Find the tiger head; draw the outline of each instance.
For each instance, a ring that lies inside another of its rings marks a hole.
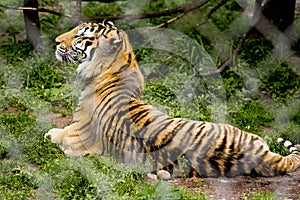
[[[56,58],[61,61],[68,62],[74,62],[78,61],[83,62],[92,60],[95,49],[98,47],[100,39],[115,38],[115,39],[108,40],[110,47],[109,51],[113,51],[118,45],[120,41],[114,34],[116,35],[119,31],[112,22],[108,21],[104,21],[103,23],[83,23],[74,28],[70,31],[62,34],[58,36],[55,40],[57,44],[56,51]]]

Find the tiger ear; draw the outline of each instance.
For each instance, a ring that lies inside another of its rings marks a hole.
[[[113,27],[114,27],[114,26],[113,22],[112,22],[108,20],[104,19],[102,23],[103,24],[105,25],[103,26]]]

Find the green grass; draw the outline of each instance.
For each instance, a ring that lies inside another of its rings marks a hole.
[[[258,191],[253,194],[254,193],[250,194],[243,194],[243,199],[256,200],[262,200],[260,199],[269,200],[275,200],[279,198],[273,193],[269,191],[263,192],[262,192],[258,190]]]
[[[53,15],[40,15],[44,39],[49,48],[42,54],[34,53],[31,45],[25,41],[18,41],[17,36],[24,29],[21,15],[9,16],[0,9],[0,23],[10,37],[1,43],[0,52],[0,193],[0,199],[164,199],[208,199],[205,193],[191,194],[184,188],[170,187],[166,182],[147,183],[145,176],[148,170],[143,167],[120,164],[110,158],[103,158],[96,156],[66,158],[58,147],[42,136],[55,125],[43,116],[53,112],[60,113],[64,116],[71,115],[77,102],[76,65],[70,65],[58,62],[54,57],[54,38],[59,34],[71,28],[74,24],[71,20]],[[294,66],[289,60],[281,60],[272,54],[272,44],[264,39],[246,41],[241,52],[232,65],[221,73],[220,79],[213,77],[194,77],[197,67],[201,67],[205,70],[211,70],[202,56],[194,49],[192,44],[185,41],[181,38],[177,38],[174,52],[167,52],[162,50],[141,48],[134,51],[146,80],[145,91],[142,98],[151,104],[173,117],[183,117],[191,119],[229,123],[242,129],[259,135],[266,139],[272,151],[287,155],[287,150],[275,142],[277,137],[283,137],[300,144],[299,79]],[[221,65],[230,55],[242,29],[246,24],[236,27],[236,21],[241,18],[240,8],[235,2],[229,1],[224,8],[213,14],[212,18],[203,26],[195,26],[206,13],[208,7],[213,6],[217,2],[211,2],[204,9],[190,13],[185,17],[167,26],[189,36],[199,43],[209,54],[216,66]],[[141,10],[148,11],[161,10],[179,5],[186,1],[160,1],[137,5],[129,1],[117,4],[89,3],[83,9],[84,15],[96,16],[126,12],[121,8],[127,8],[126,13],[137,13]],[[125,29],[159,24],[174,16],[142,20],[134,22],[118,21],[114,23]],[[258,191],[254,194],[244,194],[246,199],[275,199],[274,193]],[[53,0],[43,0],[40,5],[57,5]],[[183,58],[179,56],[183,52],[187,52],[188,57]],[[270,133],[263,133],[261,128],[268,128]],[[188,61],[202,61],[196,65]]]

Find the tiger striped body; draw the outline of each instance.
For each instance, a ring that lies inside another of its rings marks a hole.
[[[272,176],[293,171],[300,166],[300,150],[293,147],[290,155],[284,157],[269,151],[267,144],[259,136],[245,132],[235,127],[229,125],[190,120],[181,118],[172,118],[146,103],[140,99],[143,90],[144,80],[136,61],[125,31],[117,29],[111,22],[105,22],[101,24],[83,24],[60,36],[56,40],[59,44],[56,55],[60,61],[77,61],[80,57],[84,58],[78,68],[78,76],[83,80],[79,104],[74,114],[72,124],[62,129],[51,129],[45,136],[51,135],[51,141],[58,144],[67,156],[75,156],[89,154],[96,154],[106,156],[111,156],[123,162],[147,164],[152,171],[163,169],[171,171],[175,170],[179,164],[179,160],[183,158],[186,162],[190,175],[197,175],[203,177],[209,177],[247,175]],[[86,41],[86,45],[77,45],[80,39],[82,44]],[[79,55],[80,48],[86,55]]]

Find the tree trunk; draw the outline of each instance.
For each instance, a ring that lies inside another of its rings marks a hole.
[[[255,38],[259,37],[263,35],[268,36],[273,29],[273,32],[275,27],[281,32],[285,34],[288,38],[293,40],[296,36],[293,25],[296,0],[256,0],[255,4],[255,9],[253,19],[253,25],[254,29],[253,30],[249,37]]]
[[[39,52],[42,51],[42,45],[41,36],[39,19],[38,10],[38,0],[24,0],[24,7],[27,7],[36,8],[36,10],[23,10],[26,33],[27,40],[33,45],[35,50]]]

